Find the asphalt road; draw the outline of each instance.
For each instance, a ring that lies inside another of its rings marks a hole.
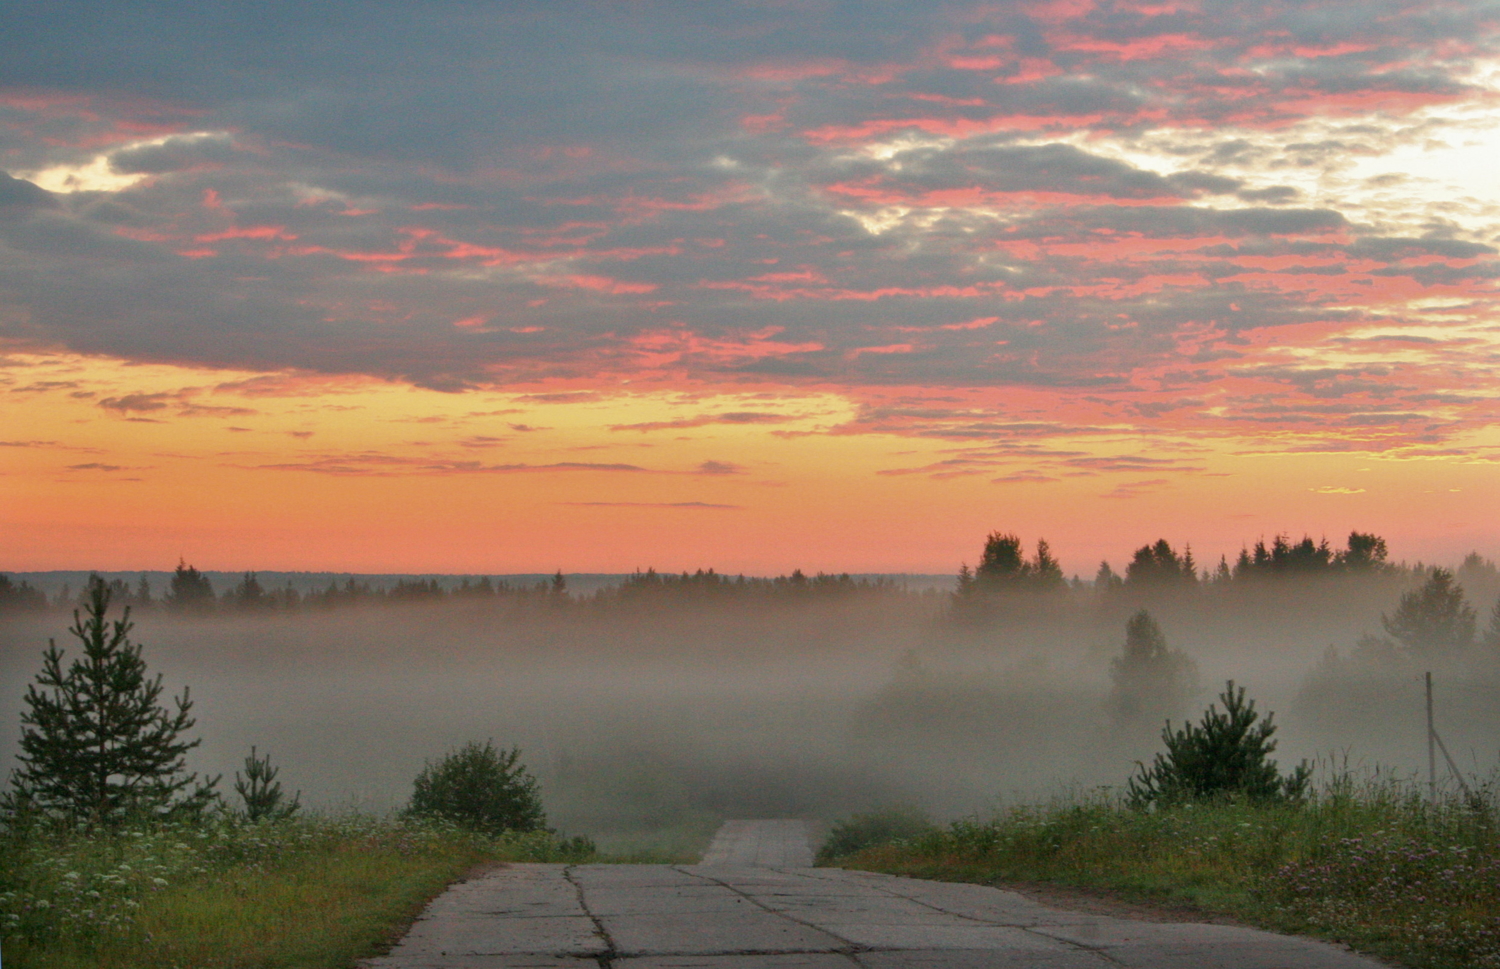
[[[1383,969],[1383,964],[1322,943],[1232,926],[1143,922],[1049,908],[1012,892],[971,885],[934,882],[868,873],[812,868],[809,828],[801,821],[728,821],[698,866],[515,864],[455,886],[434,901],[390,955],[366,963],[370,969],[571,969],[592,965],[613,969],[869,969],[1279,969]]]

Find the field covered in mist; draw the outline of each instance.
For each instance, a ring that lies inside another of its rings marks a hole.
[[[641,594],[474,596],[261,610],[137,608],[135,639],[172,694],[190,686],[203,745],[191,756],[192,768],[231,776],[253,744],[282,766],[281,780],[311,807],[383,810],[403,804],[423,763],[470,739],[520,745],[541,786],[552,825],[606,839],[730,816],[836,816],[898,803],[950,818],[1069,787],[1120,784],[1156,750],[1163,718],[1196,717],[1230,678],[1247,687],[1261,709],[1275,711],[1283,766],[1305,757],[1413,775],[1427,766],[1422,672],[1436,676],[1439,730],[1464,770],[1487,775],[1500,755],[1500,651],[1482,640],[1500,585],[1494,566],[1473,558],[1457,573],[1478,616],[1476,643],[1464,651],[1425,653],[1378,642],[1402,595],[1422,585],[1428,570],[1391,567],[1172,584],[1116,580],[982,590],[963,598],[869,584],[706,593],[690,583],[656,586]],[[10,771],[25,688],[50,637],[68,649],[67,612],[49,608],[0,611],[0,770]],[[1121,705],[1117,670],[1128,618],[1147,608],[1171,647],[1187,657],[1180,688]]]

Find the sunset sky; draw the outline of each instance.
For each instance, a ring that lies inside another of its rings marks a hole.
[[[1491,2],[915,2],[888,0],[377,2],[4,2],[0,47],[0,570],[172,568],[470,572],[657,569],[955,571],[995,528],[1050,541],[1068,572],[1085,574],[1149,541],[1191,542],[1202,564],[1280,532],[1342,540],[1352,528],[1384,534],[1395,557],[1452,563],[1472,549],[1500,555],[1500,6]]]

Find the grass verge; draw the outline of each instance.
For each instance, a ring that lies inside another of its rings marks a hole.
[[[1343,779],[1300,804],[1195,803],[1147,811],[1130,809],[1106,791],[1013,810],[990,821],[966,820],[897,841],[869,845],[835,860],[833,864],[918,877],[983,883],[1040,882],[1108,893],[1132,901],[1196,908],[1274,930],[1319,936],[1420,969],[1500,969],[1500,846],[1494,790],[1427,803],[1413,786],[1376,780],[1358,785]]]
[[[92,833],[10,835],[0,845],[0,935],[6,969],[140,969],[146,967],[209,969],[345,969],[395,939],[427,901],[475,866],[490,862],[576,860],[585,846],[565,844],[547,833],[485,837],[440,824],[417,824],[355,816],[306,817],[270,824],[238,824],[227,820]]]

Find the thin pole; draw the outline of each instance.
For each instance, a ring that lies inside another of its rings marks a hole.
[[[1432,803],[1436,803],[1436,748],[1435,737],[1432,675],[1430,671],[1425,673],[1427,725],[1427,733],[1429,760],[1429,796]]]

